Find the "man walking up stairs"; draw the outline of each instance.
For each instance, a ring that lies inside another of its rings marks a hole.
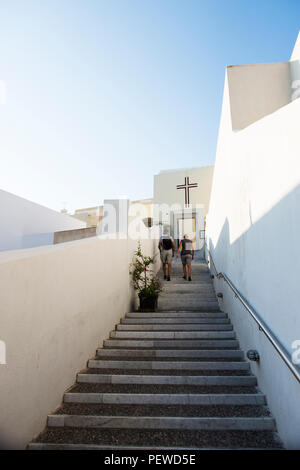
[[[159,311],[151,313],[130,312],[125,315],[110,336],[98,350],[94,359],[89,360],[87,369],[78,374],[75,386],[65,394],[61,407],[48,417],[47,428],[29,445],[29,449],[123,449],[168,450],[276,448],[281,447],[276,431],[275,422],[266,404],[266,398],[257,388],[256,377],[252,375],[227,314],[220,311],[206,262],[197,259],[193,267],[193,280],[188,283],[183,279],[180,262],[175,263],[171,282],[164,282],[164,290],[159,300]]]

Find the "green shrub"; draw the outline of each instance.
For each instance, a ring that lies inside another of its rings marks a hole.
[[[134,259],[130,266],[130,274],[132,278],[132,283],[134,288],[138,293],[138,294],[141,299],[145,299],[151,297],[158,296],[162,289],[160,282],[158,278],[150,267],[154,262],[153,258],[148,256],[144,256],[141,249],[141,244],[139,241],[137,250],[134,254]]]

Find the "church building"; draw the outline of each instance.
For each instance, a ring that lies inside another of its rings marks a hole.
[[[203,248],[205,235],[205,219],[208,212],[213,176],[214,166],[178,169],[163,171],[154,176],[154,189],[153,212],[154,224],[160,224],[168,227],[177,245],[184,234],[188,234],[194,243],[194,249],[200,250]]]

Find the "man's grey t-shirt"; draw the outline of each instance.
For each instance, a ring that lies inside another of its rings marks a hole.
[[[182,241],[181,239],[182,247],[181,255],[191,255],[193,250],[193,242],[191,240],[187,239],[183,239]]]

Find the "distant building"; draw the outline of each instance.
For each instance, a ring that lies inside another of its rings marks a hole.
[[[102,220],[103,212],[103,206],[94,206],[96,207],[84,208],[75,210],[75,212],[72,216],[75,218],[80,220],[86,223],[88,227],[92,227],[97,226],[100,221]]]
[[[103,216],[103,205],[93,207],[85,208],[75,210],[74,214],[72,216],[82,221],[86,222],[87,227],[94,227],[101,223]],[[145,225],[151,227],[153,222],[153,198],[144,199],[129,201],[129,205],[142,205],[143,209],[144,221]]]

